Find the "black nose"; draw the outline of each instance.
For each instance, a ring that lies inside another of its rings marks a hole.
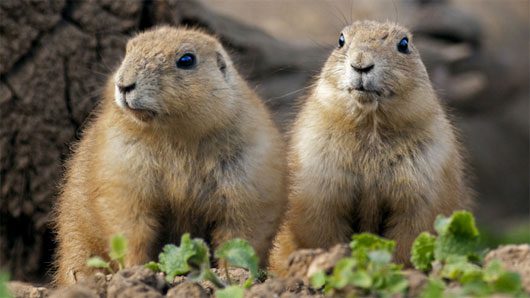
[[[125,94],[135,89],[136,85],[137,84],[133,83],[132,84],[125,86],[117,85],[119,90],[120,90],[121,93]]]
[[[354,70],[359,73],[367,73],[371,71],[374,67],[374,64],[372,64],[365,66],[361,67],[357,67],[353,65],[351,65]]]

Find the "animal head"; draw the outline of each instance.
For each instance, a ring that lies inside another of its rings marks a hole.
[[[350,107],[375,109],[380,105],[388,104],[397,98],[407,97],[407,92],[417,89],[429,81],[428,76],[419,54],[413,42],[411,33],[406,29],[398,25],[390,23],[380,23],[372,21],[359,21],[343,29],[339,36],[337,46],[332,52],[325,65],[321,74],[320,81],[324,87],[324,93],[326,88],[332,88],[334,94],[338,94],[338,100],[350,101]]]
[[[125,56],[119,68],[114,76],[115,101],[121,111],[140,125],[149,125],[153,123],[165,123],[175,121],[183,123],[195,122],[204,125],[217,121],[222,122],[235,106],[233,99],[237,97],[235,85],[237,74],[227,54],[221,45],[215,38],[200,31],[187,29],[178,29],[170,27],[161,27],[156,29],[142,33],[133,38],[127,43]]]

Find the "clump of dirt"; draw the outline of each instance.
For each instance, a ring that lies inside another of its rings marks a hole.
[[[140,292],[142,297],[163,297],[163,293],[167,292],[168,285],[164,278],[163,274],[154,272],[141,266],[131,267],[120,271],[112,277],[108,283],[107,293],[107,297],[116,297],[129,298],[138,297]]]
[[[215,296],[215,287],[209,282],[194,282],[183,276],[177,276],[172,283],[168,283],[163,274],[154,272],[141,266],[123,269],[114,275],[106,275],[99,273],[74,285],[57,289],[49,289],[15,281],[8,283],[8,287],[15,298],[68,298],[72,297],[101,298],[118,298],[145,297],[149,298],[168,297],[175,298],[179,297],[206,298]],[[245,294],[245,298],[279,297],[283,298],[296,297],[324,297],[321,291],[311,288],[308,281],[310,276],[320,270],[330,272],[338,260],[351,254],[351,250],[348,245],[337,245],[328,250],[318,249],[297,251],[290,256],[288,261],[289,267],[287,278],[270,277],[264,281],[255,284],[248,289]],[[530,245],[507,245],[492,251],[485,258],[486,265],[494,259],[499,259],[507,269],[521,274],[525,290],[530,293]],[[409,282],[407,297],[418,297],[427,281],[427,276],[422,272],[408,268],[404,273]],[[231,281],[236,284],[241,284],[250,276],[247,270],[234,268],[227,271]],[[227,280],[226,271],[222,269],[212,269],[222,280]]]
[[[181,283],[170,289],[167,293],[166,297],[176,298],[179,297],[186,297],[207,298],[211,296],[202,286],[197,283],[185,281]]]
[[[326,252],[322,249],[302,249],[291,254],[288,259],[288,269],[287,276],[290,277],[303,279],[306,276],[308,268],[315,258]]]
[[[8,283],[8,288],[14,297],[35,298],[41,298],[48,297],[50,291],[44,287],[36,287],[30,284],[16,281]]]
[[[89,297],[106,297],[107,290],[108,286],[108,282],[112,279],[113,275],[107,275],[100,273],[96,273],[96,274],[74,285],[69,286],[56,289],[52,291],[49,297],[52,298],[60,298]]]
[[[296,278],[273,278],[267,280],[263,283],[254,285],[250,289],[245,295],[246,298],[255,298],[278,297],[284,298],[305,297],[323,297],[323,295],[310,287],[301,280]]]
[[[307,280],[318,271],[322,271],[327,272],[331,271],[332,269],[339,260],[343,258],[351,255],[351,248],[346,244],[340,244],[331,248],[330,250],[316,256],[310,264],[307,270],[306,277],[305,281]]]

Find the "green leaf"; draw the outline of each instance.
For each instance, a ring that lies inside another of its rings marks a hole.
[[[359,270],[354,272],[351,277],[351,283],[357,287],[368,289],[372,286],[373,281],[371,277],[367,272],[363,270]]]
[[[188,276],[188,279],[198,282],[205,280],[209,281],[213,284],[218,288],[225,288],[226,284],[213,272],[211,270],[206,264],[203,264],[200,270],[195,270],[191,272]]]
[[[404,292],[408,287],[408,282],[406,278],[399,272],[393,272],[387,277],[385,283],[384,290],[391,294],[400,293]]]
[[[8,289],[7,284],[10,278],[8,273],[2,272],[0,272],[0,297],[11,298],[12,296]]]
[[[313,288],[318,289],[322,288],[325,285],[326,281],[326,275],[323,270],[319,270],[319,271],[312,275],[310,279],[310,282]]]
[[[439,235],[435,242],[434,256],[436,260],[445,261],[449,256],[458,255],[464,256],[470,259],[478,259],[478,249],[479,233],[476,227],[474,218],[472,214],[466,211],[456,211],[449,219],[439,215],[435,222],[435,228]]]
[[[504,272],[493,282],[492,287],[495,292],[506,293],[517,293],[522,290],[521,279],[520,274],[513,272]]]
[[[502,264],[499,259],[495,259],[488,263],[488,264],[484,269],[484,280],[488,282],[492,282],[498,279],[500,275],[504,273],[505,271],[502,266]]]
[[[151,261],[150,262],[144,265],[144,267],[151,270],[155,272],[161,271],[158,263]]]
[[[442,277],[461,282],[465,280],[476,280],[476,278],[470,278],[477,276],[481,277],[482,273],[480,267],[467,261],[467,258],[463,256],[451,255],[453,256],[448,257],[447,262],[443,268],[441,272]]]
[[[354,278],[353,273],[353,269],[357,263],[353,258],[343,258],[337,262],[334,269],[332,274],[329,279],[330,286],[336,289],[342,289],[351,282]]]
[[[230,266],[242,268],[249,270],[252,278],[257,279],[258,277],[259,259],[255,251],[251,245],[245,240],[236,238],[222,244],[215,252],[215,257],[223,261],[226,261]]]
[[[376,250],[368,253],[369,260],[376,265],[381,266],[387,265],[391,262],[392,256],[388,251],[382,250]]]
[[[247,278],[243,284],[242,287],[246,289],[249,289],[252,285],[254,280],[250,277],[251,278]]]
[[[172,244],[168,244],[163,247],[163,252],[159,256],[159,267],[162,272],[166,273],[166,278],[169,282],[173,281],[174,277],[178,275],[182,275],[187,273],[190,271],[190,267],[187,261],[194,253],[191,249],[188,250],[180,248]]]
[[[471,284],[475,284],[484,282],[483,275],[483,271],[479,269],[471,269],[466,271],[460,276],[459,281],[462,285]]]
[[[316,288],[324,288],[325,294],[337,294],[334,290],[341,290],[348,286],[356,288],[355,293],[365,295],[373,295],[379,297],[390,297],[394,294],[402,293],[403,294],[408,287],[408,281],[401,272],[402,266],[392,263],[392,253],[395,247],[395,242],[369,233],[364,233],[353,236],[350,245],[352,249],[352,256],[340,259],[335,265],[332,273],[328,276],[321,270],[311,277],[311,284]]]
[[[209,251],[207,246],[202,239],[190,239],[190,235],[186,232],[181,239],[180,246],[176,246],[171,244],[164,246],[163,251],[159,256],[159,267],[162,272],[166,273],[166,278],[169,282],[173,281],[175,276],[185,274],[191,271],[192,269],[201,271],[209,268]]]
[[[432,267],[432,263],[434,260],[434,252],[436,237],[427,232],[423,232],[416,238],[412,246],[411,261],[415,268],[422,271],[429,271]]]
[[[434,227],[438,235],[442,235],[447,234],[451,220],[451,218],[445,217],[441,215],[438,215],[434,223]]]
[[[110,243],[110,251],[109,255],[111,259],[116,261],[120,264],[120,268],[123,268],[125,264],[125,257],[127,253],[127,239],[122,234],[119,234],[112,236]]]
[[[218,298],[243,298],[245,290],[242,287],[238,286],[229,286],[223,289],[220,289],[215,292],[215,296]]]
[[[479,279],[466,283],[462,285],[462,291],[465,295],[473,297],[486,297],[490,296],[493,292],[491,288],[486,282],[481,279]]]
[[[432,278],[430,278],[427,283],[425,287],[420,295],[421,298],[444,298],[444,294],[446,287],[445,283],[441,280]]]
[[[97,257],[92,257],[87,260],[87,266],[97,268],[106,269],[110,269],[110,267],[109,262],[108,262],[104,260],[100,257],[96,256]]]
[[[395,242],[391,240],[388,240],[372,234],[368,233],[362,233],[353,236],[350,245],[352,252],[352,257],[358,262],[360,266],[364,268],[368,262],[369,258],[368,254],[372,251],[381,250],[386,251],[391,254],[393,253],[395,246]]]

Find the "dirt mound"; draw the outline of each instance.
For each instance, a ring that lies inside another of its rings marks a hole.
[[[9,282],[8,287],[16,298],[68,298],[73,297],[102,298],[163,297],[182,297],[201,298],[214,297],[215,288],[210,282],[194,282],[183,276],[177,276],[172,283],[166,282],[163,274],[154,272],[141,266],[137,266],[122,270],[113,275],[96,274],[90,278],[74,285],[58,289],[47,289],[43,287],[35,287],[29,284],[18,282]],[[271,277],[262,282],[254,284],[245,293],[245,297],[251,298],[280,297],[324,297],[321,292],[310,287],[308,281],[309,277],[318,270],[330,271],[339,259],[351,254],[350,248],[346,245],[338,245],[326,251],[321,249],[297,251],[290,256],[290,277],[284,278]],[[526,291],[530,293],[530,245],[507,245],[490,252],[485,259],[486,264],[494,259],[499,259],[507,269],[520,273],[522,277]],[[409,283],[408,297],[417,297],[423,289],[427,281],[427,277],[424,273],[410,269],[403,271]],[[249,273],[243,269],[229,269],[229,274],[232,282],[240,284],[249,277]],[[226,271],[218,269],[212,270],[226,281]]]

